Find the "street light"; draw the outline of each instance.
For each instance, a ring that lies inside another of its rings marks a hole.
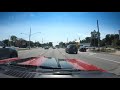
[[[119,34],[119,41],[120,39],[120,30],[118,30]]]
[[[36,33],[40,33],[42,32],[38,32],[31,34],[31,29],[30,27],[29,39],[29,50],[30,48],[30,43],[31,35],[38,34]],[[29,35],[25,33],[24,33],[20,33],[22,34]]]

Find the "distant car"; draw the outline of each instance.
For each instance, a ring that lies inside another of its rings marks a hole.
[[[78,49],[76,45],[72,44],[71,44],[67,46],[65,50],[67,54],[68,53],[76,53],[77,54],[78,53]]]
[[[53,49],[56,49],[54,46]]]
[[[86,47],[82,46],[80,46],[79,51],[82,52],[86,52]]]
[[[44,49],[49,49],[49,47],[47,46],[45,46]]]
[[[0,43],[0,60],[3,59],[11,58],[18,57],[18,53],[16,49],[12,47],[6,47],[6,46],[1,40]]]
[[[85,46],[86,49],[90,49],[92,47],[88,46]]]

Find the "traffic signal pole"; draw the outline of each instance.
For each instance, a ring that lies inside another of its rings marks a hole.
[[[30,48],[30,44],[31,32],[31,26],[30,28],[29,39],[29,50]]]
[[[99,27],[98,21],[97,19],[97,23],[98,33],[98,48],[100,48],[100,43],[99,42],[100,38]]]

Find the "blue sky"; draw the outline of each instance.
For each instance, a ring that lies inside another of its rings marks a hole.
[[[99,26],[101,34],[101,38],[104,38],[106,34],[110,33],[111,34],[118,33],[118,31],[120,28],[120,12],[0,12],[0,40],[2,40],[8,38],[9,38],[10,35],[15,35],[19,38],[23,38],[27,40],[28,40],[28,36],[20,33],[24,33],[29,34],[30,27],[31,27],[32,33],[41,32],[41,34],[39,33],[32,35],[31,38],[32,41],[38,41],[42,42],[42,38],[43,38],[43,42],[47,42],[51,41],[55,44],[54,45],[61,41],[66,42],[67,40],[67,36],[69,41],[73,41],[74,39],[78,39],[80,36],[80,39],[84,39],[85,37],[90,36],[90,32],[94,30],[97,30],[96,20],[98,19],[99,21]]]

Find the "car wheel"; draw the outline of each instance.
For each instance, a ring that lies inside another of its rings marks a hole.
[[[10,56],[10,58],[18,57],[18,54],[16,53],[11,53]]]
[[[65,52],[67,53],[66,49]]]
[[[67,52],[68,54],[70,53],[68,52]]]
[[[78,53],[77,51],[76,54]]]

